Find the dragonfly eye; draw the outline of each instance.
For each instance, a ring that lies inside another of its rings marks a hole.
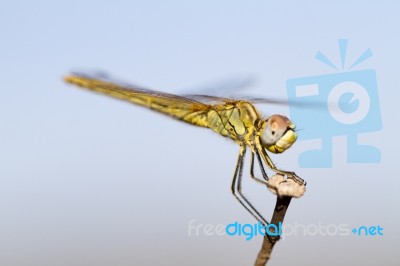
[[[261,137],[262,144],[270,151],[274,153],[280,153],[284,151],[290,147],[297,139],[297,135],[294,131],[295,126],[287,117],[280,115],[273,115],[267,119],[264,123],[263,130]]]

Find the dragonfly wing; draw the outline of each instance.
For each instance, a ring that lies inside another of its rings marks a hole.
[[[184,97],[197,101],[198,101],[209,104],[216,104],[228,102],[232,101],[233,100],[228,98],[222,97],[208,95],[198,94],[183,94]]]
[[[211,95],[219,97],[229,97],[233,96],[239,92],[247,90],[249,87],[253,86],[255,82],[255,78],[251,76],[247,75],[243,75],[239,76],[236,75],[235,77],[226,78],[226,79],[214,82],[210,84],[205,84],[205,85],[190,89],[188,88],[182,91],[179,95],[199,95],[197,94],[206,95]]]
[[[252,97],[241,97],[249,101],[254,103],[265,104],[286,105],[293,107],[300,108],[314,109],[318,110],[322,109],[326,107],[326,103],[322,102],[323,101],[307,100],[295,100],[291,99],[290,101],[288,100],[281,99],[277,98],[272,98]]]
[[[264,104],[285,105],[289,105],[293,107],[301,108],[314,109],[320,109],[327,105],[326,103],[313,101],[313,102],[308,101],[292,100],[289,101],[284,99],[276,98],[251,97],[245,96],[238,96],[230,98],[221,97],[206,95],[197,94],[195,95],[183,95],[186,97],[191,99],[200,101],[204,103],[213,104],[225,103],[240,100],[244,100],[256,104]]]
[[[188,98],[176,95],[145,89],[131,85],[130,86],[117,84],[117,83],[106,81],[96,78],[79,74],[73,74],[63,78],[66,82],[97,92],[108,95],[112,97],[128,101],[138,105],[146,107],[185,122],[199,126],[208,127],[207,118],[207,114],[210,108],[210,105]]]

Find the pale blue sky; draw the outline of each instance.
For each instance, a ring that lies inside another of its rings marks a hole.
[[[258,82],[252,93],[268,97],[286,98],[286,79],[333,73],[335,71],[313,59],[319,49],[339,63],[337,39],[349,38],[348,60],[353,60],[369,47],[374,55],[357,69],[374,69],[377,75],[383,130],[362,136],[362,141],[377,146],[382,154],[381,164],[346,164],[346,137],[334,138],[333,169],[301,169],[296,161],[300,152],[307,149],[307,144],[299,142],[288,152],[274,157],[280,167],[295,171],[308,181],[308,190],[303,198],[292,202],[285,223],[318,224],[381,225],[384,229],[384,237],[297,236],[278,243],[270,265],[398,265],[399,225],[400,218],[396,204],[399,187],[397,153],[398,116],[395,107],[399,98],[399,5],[394,1],[326,1],[318,4],[311,1],[179,1],[3,1],[0,5],[0,196],[0,265],[247,265],[252,264],[261,244],[261,238],[248,242],[243,238],[223,236],[188,237],[188,222],[194,218],[198,223],[226,224],[236,221],[252,223],[252,219],[230,194],[230,184],[239,148],[234,143],[206,130],[189,126],[141,108],[74,88],[63,83],[62,77],[73,70],[104,70],[126,81],[163,91],[176,92],[209,84],[236,76],[255,76]],[[245,193],[270,217],[275,200],[264,188],[246,181]],[[267,106],[262,108],[265,114],[278,113],[288,114],[288,107]],[[294,121],[300,129],[302,121]]]

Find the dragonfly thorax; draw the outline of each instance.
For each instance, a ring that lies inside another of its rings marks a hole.
[[[264,122],[262,126],[261,139],[262,144],[265,148],[271,152],[276,153],[281,153],[290,148],[297,138],[297,134],[294,130],[295,126],[288,118],[282,115],[275,114],[271,116],[266,120]]]

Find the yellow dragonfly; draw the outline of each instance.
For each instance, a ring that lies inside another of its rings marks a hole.
[[[268,177],[263,166],[263,162],[275,172],[284,175],[303,185],[304,181],[293,172],[285,171],[277,168],[269,157],[267,151],[274,153],[281,153],[290,148],[297,138],[294,125],[287,117],[277,114],[264,118],[257,110],[250,100],[236,100],[212,96],[200,95],[189,96],[185,97],[167,93],[145,89],[130,85],[122,85],[95,77],[79,74],[72,74],[65,77],[65,81],[71,84],[133,103],[151,109],[192,125],[208,128],[223,136],[231,139],[240,146],[240,150],[232,182],[231,189],[234,196],[252,216],[264,225],[269,225],[267,221],[242,193],[241,186],[245,153],[248,147],[251,151],[251,161],[250,174],[251,178],[260,183],[267,185]],[[254,177],[254,160],[256,156],[264,180]]]

